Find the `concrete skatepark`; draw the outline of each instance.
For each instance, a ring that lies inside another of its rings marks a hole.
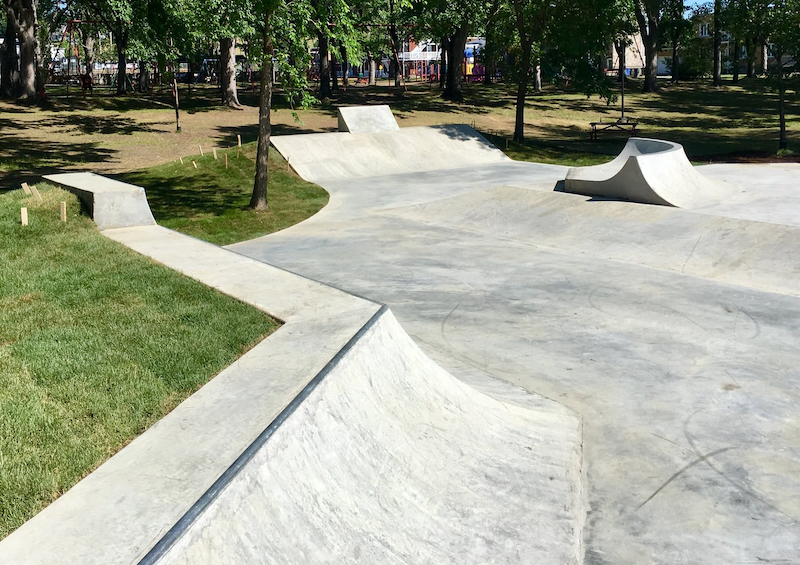
[[[677,170],[674,179],[695,178],[698,195],[680,186],[668,193],[693,196],[667,206],[614,200],[609,192],[588,196],[561,191],[570,177],[601,184],[618,173],[571,171],[564,167],[512,161],[467,126],[391,129],[383,131],[276,136],[272,142],[302,177],[320,184],[332,195],[329,205],[309,220],[280,233],[221,249],[151,224],[106,230],[106,236],[283,319],[284,326],[0,545],[1,562],[95,562],[196,563],[200,562],[579,563],[794,563],[800,561],[800,436],[798,423],[800,294],[798,165],[716,165]]]

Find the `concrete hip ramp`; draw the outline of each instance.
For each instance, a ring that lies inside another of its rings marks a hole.
[[[705,177],[696,170],[688,159],[682,145],[669,141],[639,138],[630,138],[623,150],[614,160],[604,164],[586,167],[570,168],[563,185],[566,192],[641,203],[663,205],[689,209],[704,206],[724,199],[729,190],[720,182]]]
[[[537,412],[496,401],[463,384],[433,362],[412,341],[385,307],[367,324],[330,370],[308,386],[303,399],[278,427],[262,435],[245,454],[218,495],[215,488],[197,503],[203,509],[192,522],[182,524],[142,562],[165,564],[228,563],[579,563],[579,453],[574,438],[576,424],[559,408]],[[570,461],[570,466],[553,465],[554,461]]]

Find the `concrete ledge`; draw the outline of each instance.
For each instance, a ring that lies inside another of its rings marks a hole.
[[[696,171],[687,157],[681,145],[670,141],[639,138],[630,138],[622,152],[612,161],[597,166],[571,168],[567,174],[563,189],[568,192],[614,199],[620,199],[634,202],[688,208],[694,208],[718,201],[724,197],[726,192],[721,184],[705,177]]]
[[[92,173],[64,173],[62,174],[44,175],[44,178],[68,190],[76,195],[97,225],[100,230],[116,228],[151,225],[156,225],[143,188],[111,179]]]

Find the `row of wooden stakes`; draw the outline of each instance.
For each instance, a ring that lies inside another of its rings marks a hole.
[[[241,139],[241,135],[237,135],[237,140],[238,144],[237,149],[237,158],[239,157],[242,144]],[[212,149],[214,159],[217,160],[218,158],[217,151],[216,147]],[[226,152],[224,156],[225,164],[225,168],[228,169],[228,156]],[[201,144],[197,144],[199,148],[201,157],[204,156],[204,151]],[[192,164],[194,168],[198,168],[196,162],[192,160]],[[178,157],[181,164],[184,164],[182,157]]]
[[[35,185],[30,187],[27,183],[23,182],[22,185],[22,189],[25,194],[34,196],[38,202],[42,202],[43,200],[41,195]],[[28,212],[27,207],[21,207],[21,224],[25,226],[29,225]],[[67,222],[66,202],[62,201],[60,204],[60,217],[62,222]]]

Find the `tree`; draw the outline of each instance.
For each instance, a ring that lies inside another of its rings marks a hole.
[[[332,50],[331,46],[342,45],[348,53],[354,52],[356,35],[349,6],[344,0],[310,0],[310,21],[318,41],[319,71],[320,80],[319,97],[324,98],[330,97],[332,93],[331,82],[331,66],[330,61]]]
[[[515,142],[524,142],[524,112],[527,90],[531,74],[534,70],[532,66],[533,48],[535,43],[543,41],[545,32],[549,25],[554,12],[554,5],[549,0],[512,0],[514,19],[519,42],[519,62],[517,66],[517,87],[514,138]]]
[[[261,62],[261,73],[258,139],[255,176],[250,205],[254,210],[266,210],[268,206],[268,187],[269,173],[268,160],[271,129],[271,119],[273,88],[273,65],[277,65],[276,72],[280,78],[284,94],[292,107],[297,105],[306,106],[312,100],[307,91],[306,71],[310,63],[307,43],[311,30],[309,26],[319,29],[319,21],[314,22],[314,15],[318,14],[308,0],[263,0],[254,10],[259,16],[258,26],[261,38],[259,47]],[[346,9],[346,5],[337,1],[336,10]]]
[[[713,26],[714,30],[713,46],[714,52],[713,57],[713,86],[722,86],[722,54],[721,50],[722,34],[722,0],[714,0]]]
[[[16,23],[16,19],[11,12],[10,2],[3,2],[3,10],[5,17],[5,29],[4,42],[0,49],[0,67],[3,71],[0,75],[0,95],[5,98],[15,98],[19,95],[20,89],[19,63],[16,46],[17,28]]]
[[[34,99],[37,91],[37,61],[39,54],[37,6],[37,0],[4,0],[4,5],[8,22],[7,31],[15,31],[20,44],[18,85],[13,90],[17,92],[17,97],[21,99]],[[6,35],[6,41],[12,41],[6,49],[14,49],[13,35]],[[12,58],[16,58],[16,53],[13,57],[8,57],[10,63]]]
[[[665,0],[664,11],[664,16],[662,20],[661,25],[664,34],[668,36],[672,45],[672,59],[670,67],[671,77],[671,82],[678,82],[681,77],[681,49],[684,43],[691,39],[688,35],[691,29],[691,23],[685,19],[686,10],[684,0]]]
[[[785,111],[786,101],[786,78],[790,71],[784,56],[797,58],[800,54],[800,0],[776,0],[769,6],[768,20],[771,31],[770,38],[774,46],[773,56],[775,60],[770,73],[777,80],[779,95],[779,150],[786,150],[788,146]]]
[[[444,83],[443,98],[457,102],[463,102],[463,65],[466,42],[469,33],[485,20],[485,12],[489,8],[488,3],[477,0],[418,0],[409,7],[419,33],[434,38],[442,38],[441,42],[443,54],[446,59],[444,67]]]
[[[116,94],[120,95],[126,93],[128,89],[127,66],[128,60],[128,51],[135,19],[141,23],[144,19],[144,0],[86,0],[93,13],[102,20],[108,31],[112,33],[117,53],[117,79]]]
[[[643,92],[658,92],[659,88],[657,82],[658,59],[657,59],[660,36],[660,27],[663,0],[634,0],[634,11],[645,50],[645,60]]]

